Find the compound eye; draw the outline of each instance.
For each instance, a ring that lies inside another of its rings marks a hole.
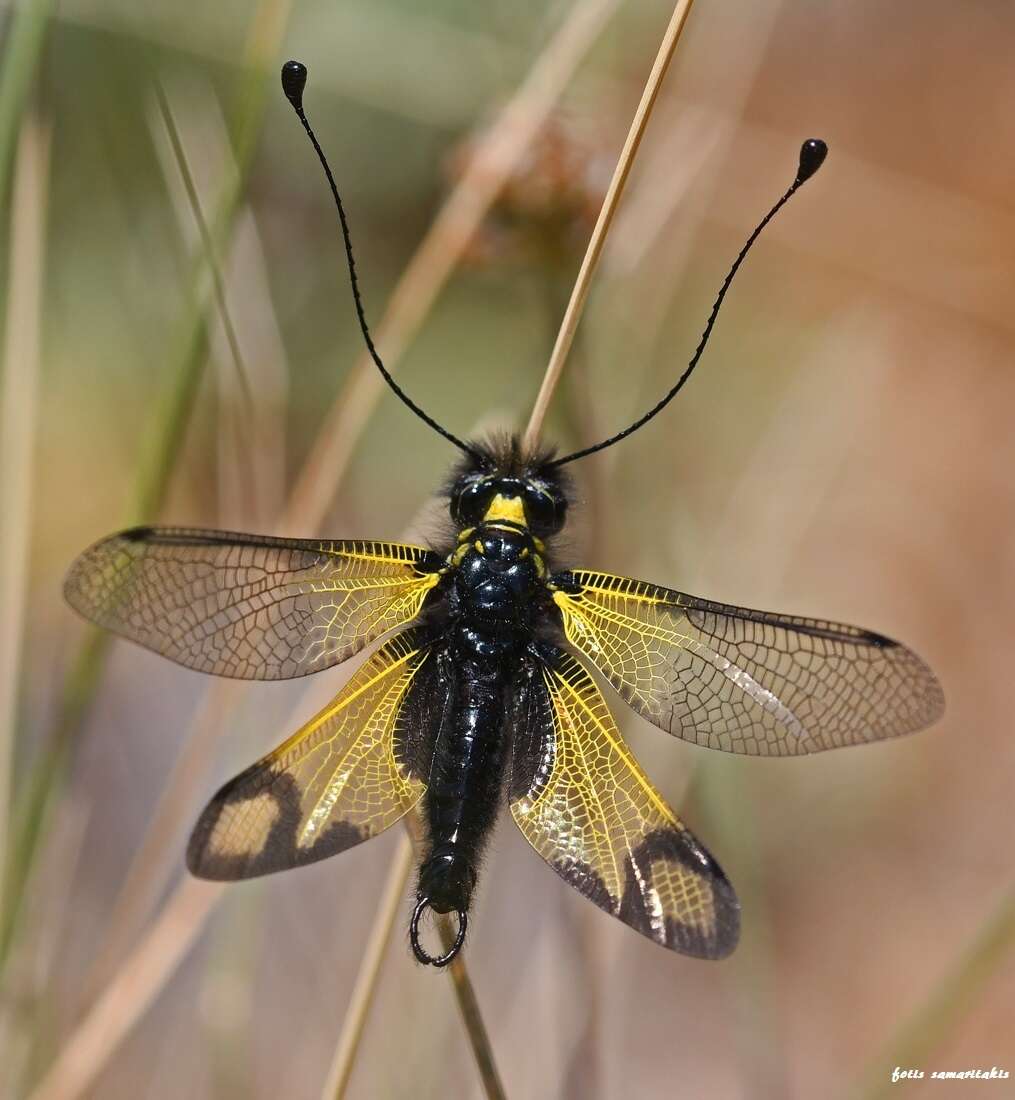
[[[534,489],[527,489],[524,495],[524,505],[531,529],[537,536],[557,533],[563,527],[565,503],[552,496]]]
[[[451,514],[456,523],[466,526],[476,526],[482,519],[493,495],[494,487],[491,480],[487,478],[469,482],[454,494],[451,504]]]

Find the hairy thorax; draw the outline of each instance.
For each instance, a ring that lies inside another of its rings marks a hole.
[[[459,533],[459,544],[451,559],[454,572],[453,601],[459,622],[460,644],[474,649],[477,657],[505,655],[515,639],[521,640],[530,630],[534,611],[540,597],[545,567],[541,554],[542,544],[528,530],[503,523],[483,523],[474,528],[468,528]]]

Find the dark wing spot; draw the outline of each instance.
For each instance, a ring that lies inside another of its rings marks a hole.
[[[333,821],[311,846],[298,847],[297,840],[302,822],[300,791],[292,776],[284,773],[271,773],[256,765],[224,786],[201,814],[189,841],[186,859],[188,868],[196,877],[220,881],[232,881],[255,877],[315,862],[354,846],[369,837],[368,832],[343,820]],[[247,822],[239,816],[231,822],[228,838],[215,836],[224,814],[231,810],[239,812],[244,804],[251,804]],[[251,787],[249,780],[254,771],[261,771],[265,779],[258,790]],[[215,843],[225,843],[226,850],[215,851]]]
[[[740,909],[734,890],[719,865],[686,829],[664,828],[647,834],[628,858],[624,893],[617,916],[644,935],[682,953],[705,959],[723,958],[733,951],[739,939]],[[651,892],[664,884],[653,881],[661,871],[660,864],[673,866],[672,878],[686,889],[686,921],[673,911],[675,898],[672,882],[663,898],[664,910],[662,914],[651,910]],[[704,908],[694,903],[696,895],[707,901]]]
[[[551,865],[558,874],[584,896],[606,912],[614,916],[619,915],[618,901],[608,890],[601,876],[587,864],[579,860],[555,861]]]

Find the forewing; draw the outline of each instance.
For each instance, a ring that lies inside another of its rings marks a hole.
[[[717,959],[731,953],[739,936],[739,907],[732,888],[718,865],[661,799],[624,743],[598,687],[577,657],[548,648],[546,662],[533,665],[527,683],[517,692],[514,712],[510,800],[512,815],[528,842],[561,877],[600,907],[659,944],[695,957]]]
[[[204,810],[193,832],[187,852],[188,867],[198,877],[221,880],[249,878],[315,862],[369,839],[397,821],[418,802],[425,790],[434,739],[447,710],[448,682],[439,670],[440,655],[417,629],[394,636],[366,661],[336,698],[286,742],[223,787]]]
[[[339,663],[388,630],[411,623],[439,578],[440,557],[424,548],[399,543],[284,539],[204,530],[137,528],[103,539],[76,559],[65,584],[66,599],[85,617],[187,667],[215,675],[254,680],[277,680],[301,676]]]
[[[568,642],[585,655],[639,713],[664,730],[700,745],[750,755],[776,756],[797,755],[893,737],[918,730],[935,721],[943,711],[943,692],[931,671],[917,655],[895,641],[853,626],[763,612],[712,602],[624,577],[577,570],[567,576],[554,594]]]

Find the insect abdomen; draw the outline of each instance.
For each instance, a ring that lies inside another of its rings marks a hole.
[[[467,911],[476,880],[480,853],[497,814],[504,764],[503,697],[506,672],[501,662],[482,662],[466,659],[457,668],[453,711],[436,748],[426,799],[431,851],[420,869],[419,896],[427,898],[436,912]]]

